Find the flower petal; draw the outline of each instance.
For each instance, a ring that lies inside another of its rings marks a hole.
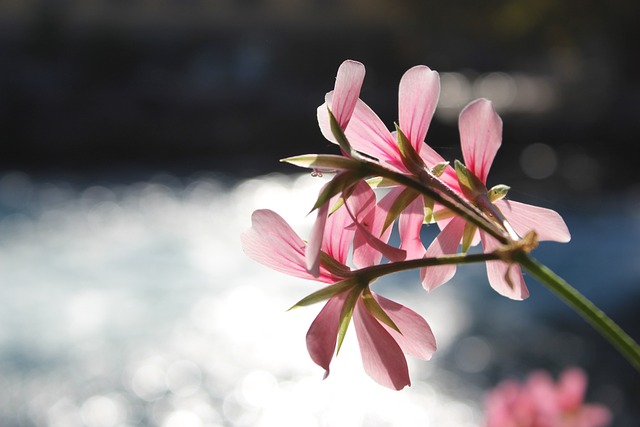
[[[313,279],[331,284],[337,280],[323,268],[319,270],[319,277],[315,279],[305,268],[305,244],[301,239],[282,217],[270,210],[257,210],[252,215],[252,227],[244,232],[241,236],[243,250],[252,259],[270,268],[297,277],[308,279]]]
[[[331,110],[342,130],[346,128],[350,120],[359,97],[365,74],[365,68],[363,64],[359,62],[351,60],[346,60],[340,66],[337,73],[332,99]]]
[[[357,220],[356,224],[357,230],[353,242],[353,263],[359,268],[367,267],[380,263],[383,254],[388,259],[392,261],[399,261],[406,259],[406,250],[392,246],[387,243],[391,233],[392,227],[384,229],[384,225],[390,208],[390,205],[394,200],[391,193],[386,196],[376,205],[375,195],[369,187],[368,191],[374,196],[370,200],[367,209],[362,209],[357,215]]]
[[[524,236],[529,231],[534,229],[540,241],[547,241],[568,242],[571,238],[570,233],[562,217],[556,212],[552,210],[509,200],[499,200],[494,203],[501,211],[515,230],[520,236]]]
[[[400,304],[385,298],[372,292],[372,294],[380,306],[387,314],[402,333],[399,333],[391,328],[383,325],[399,345],[404,353],[425,360],[429,360],[437,349],[436,340],[430,327],[424,318],[412,310]]]
[[[529,297],[529,292],[524,279],[521,268],[518,264],[510,264],[503,261],[498,260],[494,261],[487,261],[486,265],[489,282],[492,288],[502,295],[511,299],[518,300],[523,300]],[[489,253],[498,248],[500,244],[496,239],[484,232],[480,230],[480,236],[485,253]],[[506,279],[507,274],[511,283]]]
[[[485,99],[474,100],[464,108],[459,117],[459,129],[463,156],[466,167],[484,183],[486,184],[487,177],[489,170],[502,141],[502,121],[493,108],[491,102]]]
[[[349,292],[344,292],[329,299],[318,315],[311,324],[306,336],[306,342],[308,351],[312,360],[321,367],[325,369],[324,379],[329,375],[331,362],[335,351],[340,319],[341,311]]]
[[[447,255],[456,254],[463,235],[465,222],[462,218],[454,216],[442,230],[426,250],[425,257],[438,257],[442,255]],[[456,264],[428,267],[421,269],[420,273],[423,286],[428,292],[447,282],[455,275],[456,269]]]
[[[307,271],[315,277],[319,277],[320,263],[320,254],[329,207],[329,201],[327,201],[317,209],[317,216],[312,228],[311,234],[308,240],[305,252],[305,257],[306,261],[305,264]]]
[[[425,248],[421,239],[421,231],[424,220],[424,206],[422,197],[418,197],[399,215],[398,226],[399,234],[401,242],[400,248],[406,250],[407,254],[407,259],[418,259],[423,257],[425,253]]]
[[[421,152],[421,145],[423,144],[439,98],[440,88],[439,74],[423,65],[413,67],[406,72],[401,79],[399,87],[399,125],[403,132],[417,152]]]
[[[344,204],[328,216],[323,234],[322,245],[322,250],[330,256],[342,264],[346,264],[349,250],[352,242],[355,231],[351,226],[354,222]],[[331,199],[329,203],[330,209],[339,201],[340,195]],[[362,181],[357,187],[363,185],[368,186]],[[349,203],[355,202],[350,198]]]
[[[580,368],[571,368],[564,371],[560,376],[557,386],[559,405],[566,411],[574,411],[582,405],[585,395],[587,387],[587,376]]]
[[[366,308],[362,300],[357,301],[353,319],[359,344],[363,365],[366,373],[379,384],[392,389],[399,390],[410,384],[407,362],[401,348],[387,331]]]

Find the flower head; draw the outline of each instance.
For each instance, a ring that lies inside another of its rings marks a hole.
[[[459,127],[462,150],[465,165],[457,163],[458,184],[452,186],[488,217],[511,232],[512,238],[519,239],[531,231],[536,233],[538,240],[565,242],[570,241],[570,234],[566,225],[558,213],[552,210],[504,199],[507,186],[497,186],[492,189],[486,188],[488,174],[496,154],[502,142],[502,121],[493,108],[491,102],[485,99],[479,99],[470,103],[460,114]],[[492,252],[501,245],[494,237],[458,217],[450,218],[440,221],[442,232],[427,250],[427,257],[455,253],[462,242],[463,251],[481,241],[485,252]],[[527,298],[529,294],[519,266],[502,261],[489,261],[486,266],[490,284],[499,293],[510,298],[519,300]],[[427,268],[425,272],[423,283],[427,289],[432,289],[449,280],[455,271],[455,265]]]
[[[392,389],[401,389],[410,383],[405,353],[425,360],[429,359],[436,348],[435,339],[429,325],[420,315],[401,305],[376,294],[369,289],[369,278],[357,270],[352,271],[346,264],[351,242],[360,230],[353,225],[372,209],[370,201],[373,192],[364,182],[344,203],[327,218],[323,233],[321,253],[317,277],[306,269],[305,253],[307,245],[279,215],[270,210],[257,210],[252,216],[252,227],[242,235],[243,248],[251,258],[273,269],[298,277],[323,282],[329,285],[299,302],[298,306],[326,300],[326,304],[311,325],[307,334],[307,347],[312,360],[325,370],[325,377],[329,374],[331,361],[335,352],[339,348],[349,322],[353,318],[365,372],[377,382]],[[365,245],[358,258],[361,266],[370,266],[380,262],[381,254]],[[373,216],[368,215],[373,228],[380,227]],[[329,205],[335,205],[335,198]]]
[[[588,404],[584,403],[587,384],[586,374],[579,368],[569,368],[562,373],[556,384],[545,371],[537,371],[530,374],[526,382],[522,384],[514,380],[505,380],[486,394],[485,401],[485,427],[604,427],[609,425],[611,420],[611,413],[605,406],[597,404]]]

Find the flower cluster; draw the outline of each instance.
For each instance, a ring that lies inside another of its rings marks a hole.
[[[610,411],[604,406],[597,404],[585,404],[584,401],[587,384],[587,378],[584,372],[578,368],[571,368],[564,371],[560,376],[556,384],[545,371],[537,371],[530,374],[524,383],[520,383],[514,380],[505,380],[487,394],[485,400],[485,427],[604,427],[609,425],[612,417]]]
[[[341,155],[305,155],[284,159],[290,163],[325,173],[335,172],[334,176],[321,190],[315,205],[317,216],[307,241],[302,240],[277,213],[266,210],[255,211],[252,218],[252,227],[241,236],[245,252],[256,261],[284,273],[325,283],[325,287],[303,299],[296,307],[326,301],[325,305],[311,326],[307,335],[307,345],[311,358],[328,373],[333,356],[339,349],[349,324],[353,318],[365,370],[375,381],[390,388],[401,389],[410,383],[405,354],[428,360],[436,349],[435,339],[427,322],[418,314],[371,291],[370,284],[380,276],[404,270],[419,268],[421,283],[426,290],[432,290],[453,278],[458,263],[486,261],[489,284],[499,293],[511,299],[522,300],[529,295],[517,258],[518,254],[530,252],[540,240],[568,242],[571,237],[562,218],[554,211],[505,199],[509,187],[502,185],[486,188],[488,173],[502,140],[502,122],[489,101],[483,98],[472,102],[460,113],[459,126],[463,158],[452,166],[424,141],[439,98],[440,86],[438,74],[423,65],[408,70],[400,80],[398,122],[392,132],[359,97],[366,70],[360,62],[347,60],[339,67],[334,88],[317,111],[320,130],[327,139],[339,145]],[[426,246],[420,235],[423,224],[435,223],[442,231]],[[389,236],[396,223],[401,243],[396,247],[389,244]],[[479,243],[483,246],[482,254],[467,254],[467,249]],[[375,189],[384,189],[384,195],[376,195]],[[351,255],[352,267],[346,264]]]

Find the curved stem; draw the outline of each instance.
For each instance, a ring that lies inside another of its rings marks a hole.
[[[575,310],[586,320],[618,350],[636,369],[640,372],[640,346],[610,318],[579,292],[547,267],[522,251],[517,251],[513,258],[533,276]]]

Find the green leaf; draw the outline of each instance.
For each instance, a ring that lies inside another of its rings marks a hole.
[[[474,237],[477,230],[477,226],[469,222],[466,221],[463,233],[462,248],[462,253],[466,253],[469,249],[473,241],[473,237]]]
[[[479,195],[486,194],[487,192],[486,186],[471,172],[460,162],[456,159],[455,164],[455,171],[462,190],[465,196],[472,200],[476,200]]]
[[[336,350],[336,355],[339,353],[351,319],[353,314],[354,307],[362,291],[361,287],[356,287],[351,290],[342,308],[340,319]]]
[[[330,125],[333,136],[335,137],[339,145],[344,152],[351,155],[352,149],[350,144],[339,124],[331,111],[327,105],[327,110],[329,114],[330,120]]]
[[[353,278],[349,278],[342,281],[325,287],[305,297],[288,309],[291,310],[295,308],[307,306],[315,304],[319,302],[325,301],[340,293],[344,292],[357,285],[357,281]]]
[[[396,128],[397,134],[398,144],[402,158],[403,163],[411,172],[418,173],[424,170],[426,166],[421,158],[397,124],[396,123]]]
[[[292,164],[296,166],[308,168],[330,169],[339,170],[352,170],[360,168],[360,162],[340,155],[330,155],[308,154],[306,155],[302,155],[285,158],[279,161]]]
[[[506,185],[500,184],[493,187],[489,190],[488,197],[491,203],[503,199],[507,194],[510,189],[510,187]]]
[[[371,293],[371,292],[368,286],[363,292],[362,296],[364,304],[370,313],[377,319],[381,322],[388,326],[399,333],[402,334],[398,327],[382,308],[375,299]]]
[[[391,207],[385,219],[383,227],[383,232],[391,225],[404,209],[416,199],[419,195],[419,193],[409,188],[405,188],[399,195],[395,202]]]

